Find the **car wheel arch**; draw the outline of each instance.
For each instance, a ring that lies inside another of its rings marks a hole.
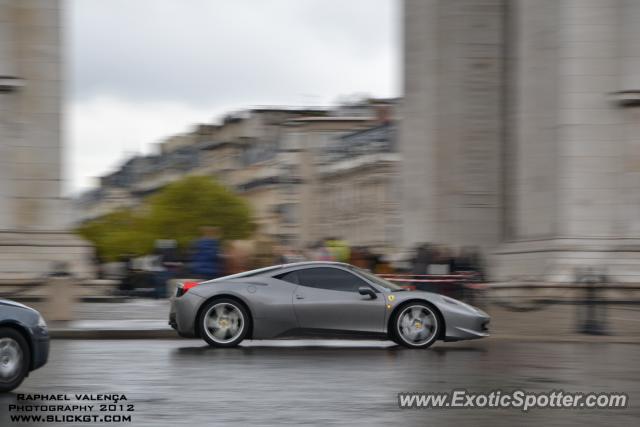
[[[222,299],[229,299],[233,300],[242,305],[244,309],[248,312],[250,318],[249,327],[246,338],[251,340],[253,336],[254,317],[251,309],[245,300],[235,295],[231,294],[221,293],[223,294],[217,294],[203,300],[198,309],[195,316],[194,327],[194,332],[197,337],[202,337],[198,320],[200,317],[205,307],[211,302],[215,300]]]
[[[446,335],[446,323],[443,315],[439,308],[434,304],[426,300],[422,299],[415,298],[404,301],[396,306],[391,312],[387,321],[387,333],[391,333],[392,329],[391,323],[395,318],[399,311],[408,305],[415,303],[419,303],[424,304],[428,306],[433,310],[441,324],[440,333],[436,340],[443,340]]]
[[[0,328],[9,328],[14,330],[22,335],[29,348],[29,353],[30,357],[29,364],[29,372],[33,369],[34,363],[34,355],[32,337],[28,327],[17,322],[9,321],[7,322],[0,323]]]

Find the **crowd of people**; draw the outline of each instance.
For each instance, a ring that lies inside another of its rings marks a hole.
[[[417,245],[409,253],[392,255],[367,247],[350,245],[344,239],[329,237],[301,249],[277,244],[264,237],[250,240],[222,242],[218,227],[203,227],[199,238],[194,240],[187,251],[180,251],[175,240],[157,240],[154,254],[142,257],[123,257],[119,274],[121,293],[134,293],[141,288],[146,288],[156,298],[166,297],[168,281],[175,278],[187,278],[197,280],[205,280],[271,265],[307,261],[337,261],[351,264],[379,274],[402,274],[417,278],[427,275],[444,275],[473,272],[478,280],[484,279],[484,267],[478,247],[462,247],[457,255],[447,246],[425,243]],[[103,269],[102,276],[108,275]]]
[[[484,280],[484,275],[485,269],[480,250],[477,247],[469,246],[462,247],[456,256],[448,246],[424,243],[417,246],[414,251],[411,264],[411,273],[418,275],[445,275],[457,273],[474,273],[480,277],[480,280]]]

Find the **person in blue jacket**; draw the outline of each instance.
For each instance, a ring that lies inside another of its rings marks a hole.
[[[221,264],[219,234],[219,228],[211,226],[202,227],[202,237],[196,240],[192,245],[191,268],[192,274],[201,279],[212,279],[221,275]]]

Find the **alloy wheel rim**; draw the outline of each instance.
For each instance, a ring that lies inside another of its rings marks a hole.
[[[398,317],[398,329],[400,337],[409,344],[414,345],[422,345],[427,343],[433,339],[437,330],[438,320],[434,313],[427,307],[420,305],[413,305],[405,308]]]
[[[6,337],[0,339],[0,379],[4,382],[10,382],[16,379],[22,370],[23,364],[23,352],[18,342],[12,338]]]
[[[231,342],[237,339],[243,331],[245,322],[244,316],[238,307],[229,303],[218,303],[209,308],[205,314],[204,319],[204,328],[208,337],[216,343],[223,344]]]

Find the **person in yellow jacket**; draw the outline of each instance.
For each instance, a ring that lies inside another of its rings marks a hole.
[[[331,254],[336,261],[341,262],[348,263],[350,259],[351,255],[351,251],[349,246],[346,241],[335,238],[330,238],[325,240],[325,245],[327,249]]]

